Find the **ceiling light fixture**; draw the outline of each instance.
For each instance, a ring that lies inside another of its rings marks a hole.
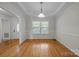
[[[41,6],[41,11],[39,15],[38,16],[38,17],[42,18],[46,17],[45,16],[43,12],[42,6],[43,2],[40,2]]]

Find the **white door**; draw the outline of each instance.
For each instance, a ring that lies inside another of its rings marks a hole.
[[[2,20],[2,31],[3,37],[3,41],[10,40],[10,25],[9,20]]]

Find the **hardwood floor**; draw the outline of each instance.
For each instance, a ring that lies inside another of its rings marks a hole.
[[[37,39],[31,40],[29,39],[23,42],[23,44],[19,45],[19,40],[14,40],[16,39],[12,40],[6,41],[2,43],[0,43],[0,55],[1,57],[5,56],[12,57],[13,56],[18,57],[16,56],[27,57],[25,56],[30,57],[41,57],[39,56],[44,57],[48,57],[46,56],[51,57],[49,56],[54,57],[59,57],[64,56],[62,57],[67,56],[69,56],[67,57],[72,56],[72,57],[76,56],[76,55],[65,47],[57,41],[56,40],[44,39],[45,40],[41,39]]]
[[[71,57],[76,56],[75,54],[61,44],[57,41],[56,40],[44,39],[45,40],[41,39],[37,40],[39,39],[29,40],[31,39],[27,40],[19,47],[21,47],[20,50],[19,54],[21,54],[18,56],[22,56],[26,57],[24,56],[31,57],[29,56],[34,57],[39,57],[40,56],[45,57],[50,56],[55,57],[68,56],[66,57],[73,56]]]
[[[17,56],[18,52],[17,51],[19,44],[19,40],[17,39],[13,39],[11,40],[10,40],[0,43],[0,57],[2,57],[7,56],[5,57]]]

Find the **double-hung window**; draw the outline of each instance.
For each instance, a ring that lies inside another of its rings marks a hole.
[[[32,24],[32,34],[48,34],[48,21],[33,21]]]

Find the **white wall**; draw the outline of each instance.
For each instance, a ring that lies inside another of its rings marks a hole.
[[[19,18],[20,22],[20,34],[19,32],[20,43],[21,43],[27,39],[37,39],[35,38],[40,39],[45,39],[43,38],[47,39],[45,38],[50,39],[54,39],[55,37],[55,24],[56,18],[54,17],[50,17],[42,18],[34,17],[26,15],[26,17],[23,17]],[[32,21],[45,21],[43,20],[49,21],[49,33],[46,35],[32,35],[32,32],[31,34],[32,30]]]
[[[57,17],[56,24],[56,31],[57,37],[56,37],[58,41],[59,41],[63,44],[68,47],[72,50],[74,50],[79,49],[79,3],[74,3],[65,10]]]
[[[0,15],[0,43],[2,40],[1,41],[2,38],[2,23],[1,19],[2,19]]]
[[[26,17],[23,17],[19,18],[20,28],[19,39],[20,37],[20,43],[21,43],[27,39],[28,39],[28,33],[29,35],[28,30],[28,24],[29,16],[26,15]]]
[[[26,17],[18,17],[20,18],[15,17],[11,17],[4,15],[0,15],[0,42],[1,42],[3,38],[2,37],[3,33],[2,32],[2,20],[5,19],[3,20],[8,20],[10,25],[10,31],[9,30],[5,30],[10,32],[10,40],[11,39],[18,39],[19,37],[20,41],[21,42],[22,42],[28,38],[28,29],[27,24],[28,26],[27,22],[28,24],[27,20],[29,20],[27,14]],[[20,32],[17,32],[17,26],[18,22],[20,25]],[[7,28],[7,26],[4,27]]]
[[[55,21],[56,21],[55,17],[48,17],[42,18],[34,17],[30,17],[30,19],[28,19],[28,26],[29,38],[32,39],[54,39],[55,37]],[[49,33],[45,35],[43,34],[44,35],[40,34],[36,35],[32,34],[32,21],[48,21],[49,22],[48,26],[49,25],[48,31]]]
[[[10,30],[7,29],[8,26],[4,26],[5,29],[6,27],[6,31],[10,33],[10,39],[13,39],[17,38],[17,34],[15,38],[14,36],[14,28],[17,22],[17,18],[12,17],[10,16],[4,15],[0,15],[0,43],[2,41],[3,37],[2,38],[3,34],[3,25],[1,24],[5,23],[3,22],[7,20],[10,26]]]
[[[9,20],[10,22],[10,30],[11,36],[10,34],[12,40],[13,39],[18,39],[19,37],[19,33],[17,31],[17,24],[19,23],[19,19],[15,17],[13,17]]]
[[[26,30],[27,25],[26,22],[28,21],[26,21],[28,17],[21,7],[15,2],[14,3],[12,2],[3,2],[5,3],[1,2],[0,3],[0,7],[6,10],[5,11],[5,12],[9,13],[5,15],[10,15],[15,17],[19,17],[17,18],[12,18],[11,24],[12,22],[11,27],[12,27],[11,30],[11,37],[12,39],[17,38],[19,38],[22,43],[26,38],[27,40],[27,36],[29,35],[26,35],[27,29]],[[20,23],[20,33],[18,33],[16,32],[16,28],[15,27],[16,23],[20,22],[18,23]],[[14,19],[18,19],[19,21],[18,22]],[[15,33],[14,31],[15,28]],[[5,14],[5,13],[4,12],[4,14]],[[15,34],[16,34],[16,35],[15,36]],[[18,36],[18,34],[19,34],[19,35]]]
[[[8,16],[2,15],[0,13],[0,43],[2,41],[3,37],[3,25],[3,21],[9,19]],[[6,29],[6,31],[10,31],[8,30]],[[4,27],[5,29],[7,26]]]

